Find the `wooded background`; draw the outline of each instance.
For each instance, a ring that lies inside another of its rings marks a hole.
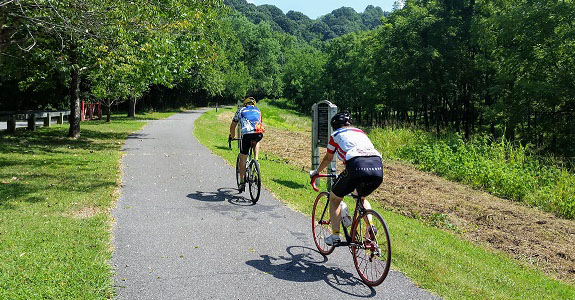
[[[231,103],[245,96],[285,98],[302,111],[308,111],[312,103],[325,98],[352,112],[360,124],[382,126],[410,124],[440,134],[446,131],[456,131],[466,138],[479,134],[498,138],[502,137],[530,146],[534,153],[550,153],[568,159],[575,156],[575,7],[574,1],[534,0],[530,1],[504,0],[410,0],[396,4],[393,12],[383,12],[380,7],[369,6],[362,13],[343,7],[315,20],[293,11],[285,13],[273,5],[256,6],[243,0],[209,1],[175,0],[155,1],[37,0],[0,0],[0,110],[43,109],[71,109],[77,116],[79,99],[98,101],[109,107],[122,102],[121,108],[127,110],[202,105],[212,102]],[[80,135],[78,118],[73,118],[69,136]]]

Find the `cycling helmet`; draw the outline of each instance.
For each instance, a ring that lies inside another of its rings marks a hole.
[[[344,126],[347,126],[352,125],[352,121],[351,114],[347,111],[341,111],[334,115],[331,120],[330,123],[334,131]]]
[[[251,97],[246,98],[243,102],[243,106],[254,105],[254,106],[256,105],[256,101],[255,98]]]

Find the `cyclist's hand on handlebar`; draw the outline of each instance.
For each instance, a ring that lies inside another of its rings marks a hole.
[[[318,172],[317,170],[312,170],[308,172],[310,173],[309,174],[310,178],[312,178],[320,174]]]

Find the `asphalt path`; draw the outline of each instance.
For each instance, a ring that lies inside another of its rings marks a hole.
[[[355,298],[392,299],[433,299],[433,295],[417,287],[400,272],[392,271],[380,286],[371,288],[363,284],[356,273],[351,255],[347,248],[339,248],[326,258],[316,251],[312,236],[310,218],[287,207],[264,189],[258,203],[254,205],[249,200],[249,191],[239,195],[235,187],[235,169],[198,142],[193,135],[194,122],[205,110],[197,110],[177,114],[167,119],[149,122],[144,129],[131,135],[126,142],[122,164],[123,171],[121,196],[114,211],[114,250],[112,263],[116,269],[115,284],[118,299],[351,299]],[[227,141],[222,140],[222,147],[227,147]],[[266,176],[266,170],[262,169],[262,176]]]

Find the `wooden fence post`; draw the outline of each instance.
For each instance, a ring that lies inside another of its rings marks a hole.
[[[57,124],[63,124],[64,122],[64,113],[61,112],[58,117],[57,122]]]
[[[44,119],[44,127],[50,127],[51,125],[51,115],[50,113],[46,113],[46,117]]]
[[[14,115],[9,115],[7,123],[7,131],[9,134],[13,134],[15,133],[16,125],[16,121]]]
[[[81,101],[81,121],[85,121],[85,106],[84,101]]]
[[[28,125],[27,129],[31,131],[34,131],[36,128],[36,117],[35,113],[30,113],[28,117]]]

